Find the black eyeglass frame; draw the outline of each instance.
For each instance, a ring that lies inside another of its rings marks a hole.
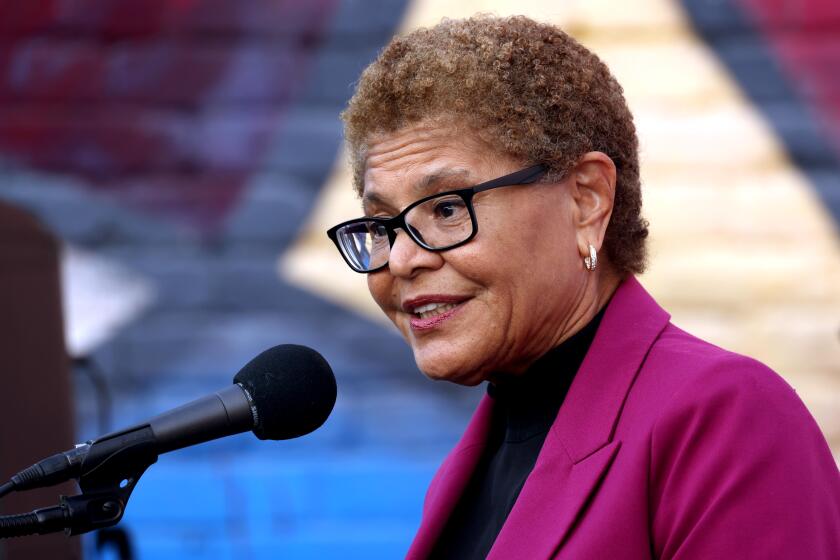
[[[388,265],[389,260],[378,267],[368,270],[360,270],[351,261],[345,253],[338,238],[338,230],[346,226],[359,223],[374,222],[382,225],[386,230],[389,241],[389,248],[392,248],[396,238],[396,229],[402,229],[418,245],[424,249],[435,252],[440,252],[456,248],[465,244],[472,240],[478,232],[478,224],[472,202],[473,197],[477,193],[501,187],[531,184],[537,181],[548,169],[543,165],[538,164],[495,179],[490,180],[471,187],[437,193],[422,198],[412,203],[404,209],[396,216],[388,218],[376,217],[359,218],[343,222],[329,229],[326,233],[336,246],[342,257],[351,269],[359,273],[372,273],[383,269]],[[419,205],[435,198],[456,195],[464,199],[472,224],[472,232],[467,238],[454,244],[442,247],[431,247],[426,244],[405,221],[406,214]]]

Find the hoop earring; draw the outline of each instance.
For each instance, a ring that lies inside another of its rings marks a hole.
[[[585,257],[584,260],[585,266],[587,270],[592,271],[596,269],[598,261],[597,257],[597,253],[595,247],[591,244],[589,244],[589,257]]]

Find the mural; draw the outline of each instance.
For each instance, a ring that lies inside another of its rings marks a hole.
[[[756,356],[784,375],[800,392],[840,458],[840,236],[840,81],[830,69],[840,64],[840,13],[833,1],[672,0],[534,2],[472,1],[452,6],[436,0],[258,0],[166,0],[83,3],[53,0],[34,3],[0,2],[0,198],[31,211],[63,240],[68,345],[75,356],[87,356],[104,374],[113,404],[111,426],[101,426],[101,405],[85,376],[75,378],[80,441],[128,424],[225,386],[240,366],[269,345],[298,342],[320,350],[335,369],[340,389],[336,410],[323,428],[303,439],[267,444],[246,434],[166,455],[142,477],[123,522],[138,558],[396,558],[405,552],[418,522],[424,490],[440,460],[460,434],[481,392],[429,382],[415,369],[410,352],[368,301],[363,277],[348,271],[323,233],[328,226],[358,214],[341,148],[340,112],[359,73],[394,33],[479,11],[522,13],[559,24],[604,58],[624,85],[638,124],[643,148],[645,203],[652,228],[652,267],[641,280],[673,314],[676,324],[726,347]]]

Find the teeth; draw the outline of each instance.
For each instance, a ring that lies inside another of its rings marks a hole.
[[[414,313],[423,319],[436,316],[446,312],[456,307],[456,304],[444,303],[433,303],[429,304],[423,305],[414,309]]]
[[[431,311],[435,309],[439,306],[444,304],[433,303],[423,305],[416,308],[414,310],[415,313],[420,314]]]

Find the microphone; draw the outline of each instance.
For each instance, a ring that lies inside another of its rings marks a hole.
[[[145,422],[76,446],[72,449],[49,457],[14,475],[10,481],[0,486],[0,496],[9,492],[49,486],[74,478],[78,478],[91,468],[95,469],[99,463],[89,458],[100,449],[111,454],[142,439],[150,441],[149,452],[156,459],[157,455],[219,438],[252,430],[259,439],[284,440],[306,435],[321,426],[329,416],[335,404],[337,389],[334,374],[325,359],[313,349],[303,346],[287,344],[270,348],[249,361],[234,377],[234,385],[154,417]],[[86,470],[86,462],[92,463]]]

